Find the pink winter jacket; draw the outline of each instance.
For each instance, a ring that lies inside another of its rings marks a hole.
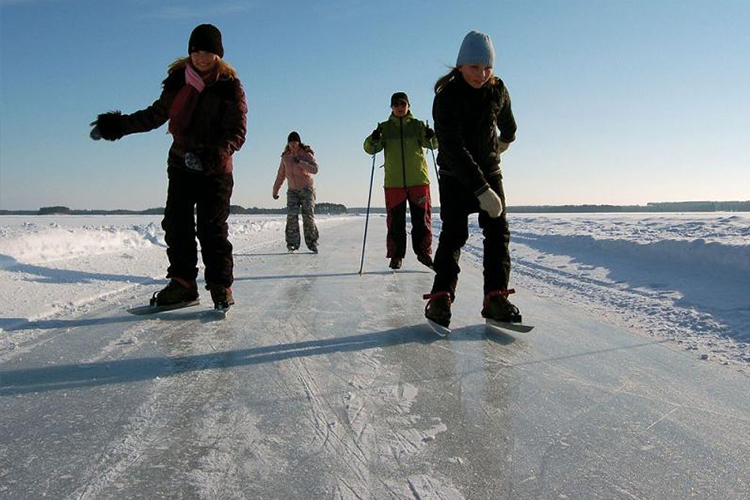
[[[288,179],[288,189],[300,190],[313,187],[313,181],[312,175],[318,173],[318,167],[311,149],[305,150],[300,149],[296,155],[290,151],[286,153],[282,156],[276,179],[273,188],[273,195],[277,196],[280,189],[285,179]],[[298,162],[294,160],[298,158]]]

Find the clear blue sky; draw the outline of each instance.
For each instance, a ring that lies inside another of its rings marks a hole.
[[[636,0],[544,1],[368,1],[330,0],[305,2],[148,0],[0,0],[0,209],[33,209],[60,204],[74,208],[139,209],[164,205],[166,194],[166,156],[170,141],[165,127],[113,143],[88,139],[89,122],[100,112],[116,109],[129,113],[145,107],[158,97],[168,63],[185,54],[191,28],[206,21],[217,25],[223,33],[226,60],[238,69],[249,104],[247,144],[235,157],[235,205],[268,207],[283,206],[270,195],[286,134],[294,129],[314,148],[322,170],[316,178],[318,200],[365,206],[372,160],[361,150],[364,137],[389,114],[389,95],[398,89],[408,92],[416,118],[431,120],[432,84],[454,63],[463,35],[473,29],[490,33],[497,51],[495,70],[508,86],[519,128],[516,141],[503,159],[508,204],[643,204],[649,201],[750,200],[750,3],[746,0],[709,2]],[[382,170],[377,170],[372,205],[383,207]]]

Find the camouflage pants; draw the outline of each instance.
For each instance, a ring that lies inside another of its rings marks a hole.
[[[298,217],[301,213],[302,217],[304,237],[306,245],[311,250],[317,248],[319,234],[315,223],[314,210],[316,197],[313,187],[300,190],[290,189],[287,192],[287,220],[285,233],[287,248],[294,251],[300,247],[300,235]]]

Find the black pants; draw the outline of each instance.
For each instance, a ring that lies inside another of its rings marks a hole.
[[[432,292],[449,291],[454,299],[460,270],[459,261],[461,250],[468,238],[468,218],[471,213],[479,213],[478,221],[484,237],[483,252],[484,294],[496,290],[507,289],[511,267],[509,248],[510,234],[505,211],[497,218],[490,218],[487,212],[480,210],[478,199],[453,176],[443,175],[440,180],[439,185],[441,206],[440,211],[442,226],[434,262],[435,277]],[[501,176],[496,176],[488,179],[491,189],[498,193],[505,205],[505,198]]]
[[[166,207],[162,227],[165,231],[165,238],[169,263],[167,278],[176,277],[191,281],[196,279],[198,271],[196,235],[200,242],[202,258],[205,266],[205,280],[208,286],[217,285],[228,287],[233,284],[233,267],[232,246],[228,239],[228,226],[227,221],[230,209],[230,200],[234,184],[232,174],[227,174],[208,176],[202,174],[173,169],[168,172],[169,181]]]

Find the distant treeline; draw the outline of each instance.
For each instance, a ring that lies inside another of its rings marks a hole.
[[[658,212],[714,212],[718,211],[737,212],[750,212],[750,201],[688,201],[686,202],[657,202],[644,205],[553,205],[529,206],[508,206],[508,212],[513,213],[603,213]],[[349,214],[364,214],[368,210],[364,207],[355,207],[347,209]],[[385,208],[379,207],[370,207],[370,213],[386,213]],[[433,207],[433,213],[439,213],[439,207]]]
[[[573,205],[549,206],[509,206],[508,211],[512,213],[627,213],[650,212],[717,212],[721,211],[732,212],[750,212],[750,201],[687,201],[685,202],[653,202],[646,205]]]
[[[230,205],[230,213],[235,214],[286,214],[286,207],[282,208],[273,209],[253,207],[249,208],[244,208],[238,205]],[[323,202],[315,204],[315,212],[318,214],[344,214],[348,213],[346,205]]]
[[[687,201],[685,202],[656,202],[645,205],[603,205],[509,206],[508,211],[512,213],[628,213],[649,212],[750,212],[750,201]],[[63,206],[42,207],[37,210],[0,210],[0,215],[160,215],[164,213],[163,207],[140,210],[78,210]],[[327,203],[316,203],[316,214],[364,214],[368,210],[364,207],[347,208],[344,204]],[[255,207],[247,208],[237,205],[230,205],[231,214],[286,214],[286,208],[261,208]],[[370,207],[370,213],[381,214],[387,213],[384,207]],[[433,213],[439,213],[439,207],[433,207]]]
[[[0,210],[0,215],[162,215],[165,207],[151,208],[144,210],[126,210],[122,209],[110,210],[83,210],[73,209],[63,206],[51,206],[47,207],[42,207],[37,210]],[[230,213],[235,214],[286,214],[286,208],[273,209],[259,208],[255,207],[247,208],[237,205],[230,205]],[[316,203],[316,213],[321,214],[343,214],[347,213],[347,207],[341,204],[329,203]]]

